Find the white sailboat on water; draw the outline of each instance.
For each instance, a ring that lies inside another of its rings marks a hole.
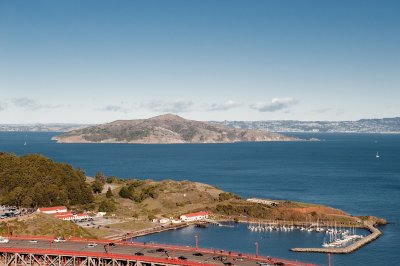
[[[380,158],[379,152],[376,153],[376,158]]]

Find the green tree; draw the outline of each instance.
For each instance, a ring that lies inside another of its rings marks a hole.
[[[113,200],[107,199],[108,200],[104,200],[100,203],[98,211],[99,210],[101,212],[112,212],[116,210],[115,202]]]
[[[106,193],[106,197],[109,198],[113,197],[113,193],[110,187],[108,187],[108,189]]]
[[[131,198],[131,193],[128,188],[124,186],[124,187],[121,188],[119,192],[119,196],[123,198]]]
[[[112,183],[116,183],[117,182],[117,178],[114,176],[109,176],[108,178],[107,176],[106,182],[110,184]]]
[[[92,188],[94,193],[101,193],[103,189],[106,182],[105,179],[105,177],[102,172],[97,172],[95,176],[95,179],[93,183],[92,184]]]

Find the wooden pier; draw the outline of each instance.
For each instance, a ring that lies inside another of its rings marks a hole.
[[[346,247],[340,248],[292,248],[291,251],[298,252],[305,252],[324,253],[341,254],[345,254],[353,252],[358,249],[367,244],[378,238],[382,233],[375,227],[371,224],[369,223],[365,223],[365,229],[369,230],[372,233],[365,237],[364,237],[350,245]]]

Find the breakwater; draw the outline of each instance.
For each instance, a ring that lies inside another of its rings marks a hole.
[[[190,225],[205,224],[209,223],[208,222],[202,221],[197,221],[195,222],[189,222],[176,224],[161,226],[154,227],[136,231],[134,231],[131,233],[127,233],[123,235],[119,235],[110,237],[109,239],[118,240],[123,240],[123,241],[131,239],[135,237],[138,237],[153,234],[162,232],[170,230],[174,230],[186,227]]]
[[[363,224],[366,226],[364,228],[371,232],[370,233],[369,235],[364,237],[350,245],[345,247],[339,248],[292,248],[291,251],[298,252],[307,252],[322,253],[343,254],[351,253],[365,245],[373,241],[379,237],[382,234],[380,230],[379,230],[371,224],[367,222]]]

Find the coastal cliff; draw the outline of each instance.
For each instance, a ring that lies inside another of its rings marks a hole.
[[[118,120],[110,123],[94,126],[72,131],[53,137],[58,143],[136,143],[149,144],[196,143],[222,143],[245,142],[276,141],[295,141],[299,139],[261,130],[249,130],[232,128],[222,125],[214,125],[204,122],[188,120],[173,114],[165,114],[148,119],[128,120]]]

